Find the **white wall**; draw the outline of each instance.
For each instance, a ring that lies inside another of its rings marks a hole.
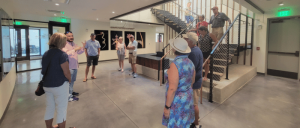
[[[9,101],[11,97],[15,86],[16,76],[16,70],[15,66],[12,66],[10,71],[6,77],[1,81],[0,86],[0,121],[8,105]]]
[[[137,31],[146,32],[146,48],[142,49],[138,49],[138,54],[155,53],[156,51],[155,35],[156,31],[156,27],[154,27],[150,25],[134,25],[134,30],[110,29],[110,23],[108,22],[104,22],[92,21],[86,20],[72,19],[71,26],[71,31],[73,32],[74,36],[74,41],[77,45],[82,46],[81,42],[85,41],[90,39],[90,34],[95,32],[93,31],[96,30],[109,30],[109,34],[111,30],[116,30],[123,31],[123,38],[124,36],[124,31]],[[105,51],[101,51],[101,52],[99,60],[106,60],[117,59],[117,55],[115,50],[107,50]],[[85,54],[81,54],[83,55],[79,55],[78,60],[79,58],[79,62],[86,62],[86,58]],[[110,49],[111,40],[110,34],[109,37],[109,49]]]
[[[153,12],[149,9],[145,9],[145,10],[131,14],[118,18],[116,18],[122,20],[137,21],[143,22],[154,23],[163,23],[163,22],[156,18],[154,14],[151,13]],[[160,6],[159,6],[155,8],[160,8]]]

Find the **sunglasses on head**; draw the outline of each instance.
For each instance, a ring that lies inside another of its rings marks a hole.
[[[72,33],[72,31],[68,31],[64,34]]]

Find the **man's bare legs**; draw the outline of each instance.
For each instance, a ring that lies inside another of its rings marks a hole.
[[[88,76],[90,66],[86,66],[85,76],[84,81],[88,80],[87,79],[87,75]]]
[[[96,65],[93,65],[92,68],[92,73],[91,78],[95,78],[94,79],[96,78],[94,75]]]
[[[198,105],[194,105],[195,113],[195,119],[194,123],[195,125],[199,125],[199,121],[198,123],[199,117],[199,110]]]
[[[53,118],[49,120],[45,120],[46,126],[46,128],[54,128],[52,127],[56,128],[58,127],[61,128],[65,128],[66,124],[66,121],[63,122],[58,124],[59,125],[52,126],[53,120]]]

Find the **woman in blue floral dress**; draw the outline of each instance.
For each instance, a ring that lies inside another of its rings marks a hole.
[[[181,38],[176,38],[178,39],[170,40],[170,44],[174,51],[176,57],[167,72],[165,77],[167,81],[166,86],[166,99],[163,117],[162,124],[170,128],[189,128],[191,123],[194,122],[194,117],[193,94],[192,86],[194,82],[195,76],[195,70],[193,62],[188,58],[188,54],[189,54],[191,50],[188,46],[187,42]]]

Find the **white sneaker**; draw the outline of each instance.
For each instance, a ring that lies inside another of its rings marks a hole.
[[[118,71],[121,71],[121,68],[119,68]]]
[[[137,76],[137,74],[135,72],[133,75],[133,78],[136,78]]]
[[[123,68],[121,71],[122,72],[124,72]]]

